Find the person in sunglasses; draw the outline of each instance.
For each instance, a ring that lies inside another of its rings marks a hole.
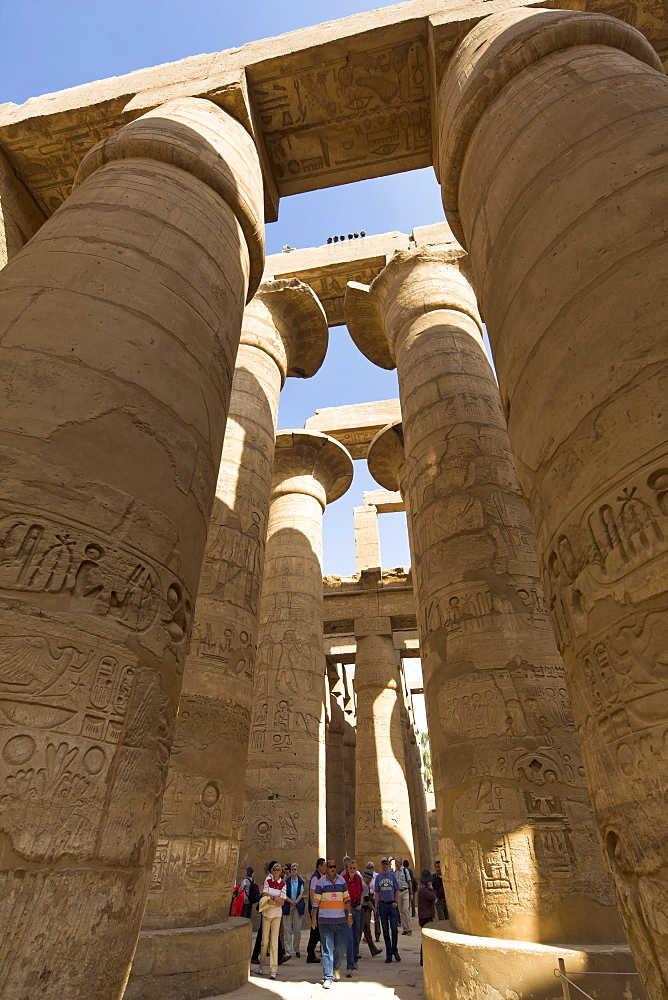
[[[346,951],[349,933],[348,929],[353,923],[353,919],[348,888],[342,876],[337,874],[337,864],[333,859],[326,862],[327,873],[318,882],[315,887],[311,918],[311,927],[319,926],[323,969],[323,988],[329,989],[334,979],[340,979],[339,969],[342,957]]]

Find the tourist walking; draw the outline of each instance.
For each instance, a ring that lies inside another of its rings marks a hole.
[[[381,953],[381,950],[375,946],[371,929],[371,918],[374,911],[373,896],[370,888],[373,876],[373,871],[368,868],[362,874],[362,878],[364,886],[361,921],[361,931],[360,942],[362,934],[368,946],[372,958]]]
[[[248,919],[252,916],[252,906],[259,901],[260,895],[258,887],[252,877],[254,873],[253,867],[249,866],[245,870],[245,876],[241,883],[239,893],[243,893],[244,899],[241,916]]]
[[[375,904],[375,886],[376,872],[374,862],[368,862],[366,866],[366,871],[371,873],[371,880],[369,888],[371,899],[373,905],[374,927],[374,934],[376,943],[380,940],[381,930],[381,924]]]
[[[268,898],[268,903],[263,904],[261,898],[260,904],[262,915],[262,941],[260,955],[259,975],[263,974],[262,962],[269,944],[270,958],[270,979],[276,979],[278,966],[278,946],[283,903],[286,898],[286,885],[282,877],[282,866],[277,862],[270,862],[269,867],[269,874],[265,881],[261,897]]]
[[[433,888],[431,880],[432,876],[429,870],[426,869],[422,871],[420,883],[417,894],[418,923],[421,928],[434,920],[436,911],[435,906],[438,898],[436,893]],[[423,966],[422,944],[420,950],[420,965]]]
[[[335,860],[328,860],[326,865],[327,873],[316,884],[312,906],[311,927],[319,926],[323,969],[323,987],[329,989],[334,979],[340,979],[339,970],[342,956],[347,947],[349,928],[354,923],[347,886],[343,877],[337,874],[337,866]]]
[[[436,903],[435,903],[439,921],[443,921],[448,919],[448,912],[443,883],[440,860],[434,861],[435,871],[432,875],[432,885],[437,897]]]
[[[396,859],[390,859],[392,869],[394,872],[398,883],[400,892],[399,903],[399,913],[402,930],[402,935],[412,935],[412,930],[410,906],[412,894],[412,887],[410,879],[400,861]]]
[[[325,859],[317,858],[315,869],[311,877],[309,885],[309,914],[312,918],[315,887],[320,879],[325,875],[327,871]],[[315,954],[315,949],[320,940],[319,929],[316,921],[315,925],[311,919],[311,929],[309,939],[307,946],[307,963],[313,964],[319,961]]]
[[[403,859],[403,867],[407,876],[411,890],[411,917],[415,917],[416,907],[416,896],[418,889],[418,884],[415,878],[415,872],[410,866],[408,859]]]
[[[352,972],[358,968],[361,928],[362,904],[365,888],[357,868],[357,862],[353,859],[349,859],[347,863],[347,870],[342,876],[347,886],[353,920],[349,928],[348,942],[346,953],[347,965],[346,978],[352,978]]]
[[[300,958],[300,944],[302,925],[302,918],[305,909],[304,894],[305,884],[299,873],[299,865],[293,862],[290,866],[290,873],[286,881],[286,901],[283,906],[283,920],[285,953],[289,956],[293,954]]]
[[[386,950],[386,963],[390,963],[393,957],[398,961],[402,961],[398,952],[398,912],[401,893],[399,887],[396,876],[391,869],[390,858],[384,858],[381,862],[382,872],[376,875],[375,884],[375,895],[376,911],[380,918]]]

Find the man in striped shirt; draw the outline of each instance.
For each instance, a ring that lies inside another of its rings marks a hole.
[[[329,989],[333,980],[338,979],[341,960],[347,946],[349,932],[348,927],[354,923],[347,885],[343,877],[337,874],[337,866],[335,861],[327,860],[327,873],[316,884],[313,896],[311,924],[312,928],[319,927],[323,968],[323,987]]]

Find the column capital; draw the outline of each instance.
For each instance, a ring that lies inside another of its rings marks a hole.
[[[386,489],[396,491],[400,489],[404,476],[404,466],[405,458],[403,429],[401,421],[396,421],[385,426],[374,438],[369,447],[367,458],[369,471],[376,482]]]
[[[438,140],[434,145],[436,150],[435,169],[441,185],[444,210],[455,235],[463,246],[467,245],[459,214],[459,178],[469,142],[485,110],[510,80],[532,64],[554,53],[578,46],[604,46],[624,51],[663,74],[664,70],[658,55],[646,38],[637,30],[621,20],[600,13],[559,10],[541,10],[519,7],[485,17],[474,26],[452,55],[438,91],[436,113]]]
[[[263,280],[254,297],[245,309],[240,342],[258,348],[272,357],[281,371],[283,380],[289,376],[303,378],[312,377],[319,369],[324,361],[328,344],[328,326],[324,309],[312,288],[297,278]]]
[[[355,282],[348,282],[345,299],[345,318],[352,339],[363,354],[381,368],[392,369],[396,367],[396,338],[405,325],[426,313],[438,310],[452,310],[469,315],[482,335],[482,322],[478,310],[475,295],[467,277],[468,265],[466,253],[453,239],[452,243],[396,252],[386,266],[369,286]]]
[[[169,164],[187,172],[213,189],[232,209],[246,240],[250,261],[250,272],[247,302],[252,298],[262,278],[265,245],[264,235],[263,182],[257,151],[251,136],[235,119],[207,99],[189,97],[171,100],[130,122],[89,150],[79,165],[73,184],[73,191],[102,166],[115,160],[130,159],[147,159]]]
[[[272,498],[293,493],[300,493],[315,497],[324,509],[326,505],[341,497],[351,485],[353,476],[353,463],[348,451],[336,440],[322,433],[296,429],[282,431],[277,434],[274,463],[272,490]]]

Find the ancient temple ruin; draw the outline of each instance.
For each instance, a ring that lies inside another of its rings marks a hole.
[[[0,993],[11,1000],[156,1000],[203,1000],[231,990],[247,979],[251,924],[227,914],[238,867],[279,848],[310,870],[317,855],[354,853],[365,861],[388,849],[422,869],[435,860],[405,658],[420,657],[434,776],[435,828],[451,919],[423,930],[425,996],[432,1000],[558,1000],[557,955],[576,971],[610,975],[595,997],[664,1000],[668,994],[668,766],[666,351],[666,153],[668,28],[661,4],[579,0],[566,5],[414,1],[0,108],[0,325],[3,374],[0,557]],[[265,257],[264,228],[291,194],[434,165],[445,213],[429,225]],[[320,410],[299,429],[277,426],[278,402],[286,379],[314,376],[326,356],[329,327],[343,323],[366,358],[397,373],[400,398]],[[353,460],[366,460],[379,489],[353,498],[357,574],[322,578],[322,514],[351,484]],[[412,567],[382,567],[377,517],[406,510]],[[497,382],[483,346],[483,323],[491,341]]]

